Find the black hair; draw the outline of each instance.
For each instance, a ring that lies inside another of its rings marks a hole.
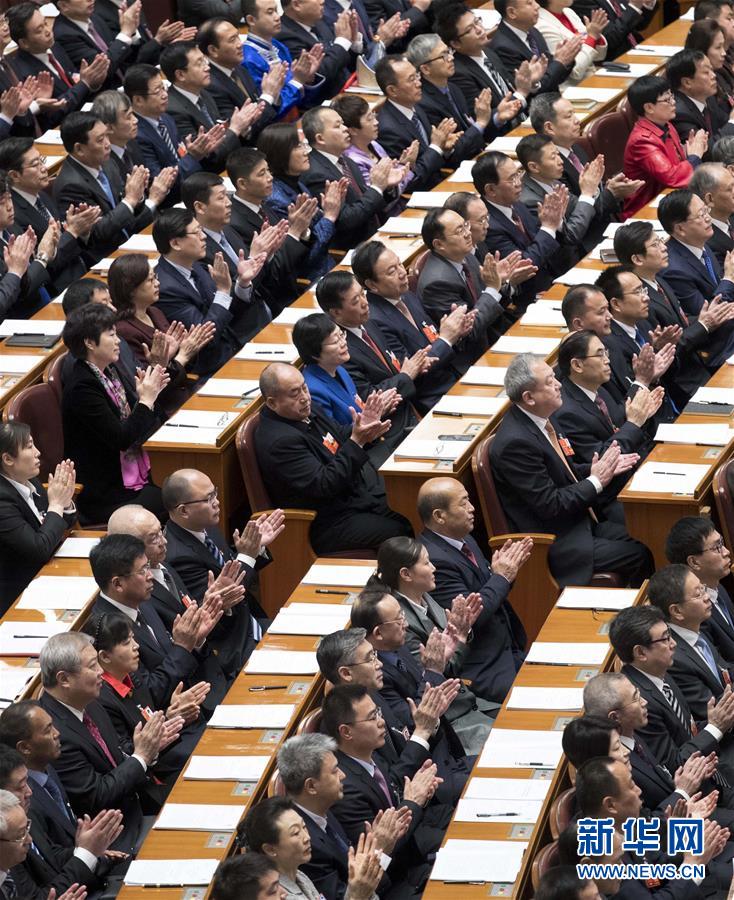
[[[105,590],[114,577],[127,576],[131,574],[135,561],[141,557],[146,556],[145,545],[141,539],[129,534],[108,534],[95,545],[90,552],[89,558],[93,577],[101,590]]]
[[[295,325],[292,332],[292,340],[304,364],[316,363],[318,358],[321,354],[324,341],[336,330],[340,330],[331,318],[323,313],[312,313],[298,320]]]
[[[335,309],[340,309],[343,301],[343,295],[352,285],[354,281],[354,275],[350,272],[339,270],[333,270],[322,277],[316,287],[316,298],[319,305],[324,312]]]
[[[679,90],[682,82],[682,78],[691,78],[695,77],[697,64],[701,61],[706,59],[705,54],[699,50],[687,48],[678,52],[668,59],[666,66],[666,76],[671,89],[675,91]]]
[[[339,726],[344,725],[354,724],[354,713],[353,706],[369,694],[367,689],[361,685],[353,684],[337,684],[325,697],[322,706],[322,714],[320,730],[338,742],[339,738]]]
[[[690,205],[694,195],[690,189],[676,189],[665,195],[660,202],[658,209],[658,218],[665,231],[672,236],[675,225],[683,223],[688,219],[690,212]]]
[[[116,313],[105,304],[95,303],[89,303],[76,309],[68,316],[62,332],[62,338],[65,345],[72,355],[78,359],[86,359],[88,351],[84,340],[91,340],[94,344],[99,345],[102,334],[115,326],[117,319]]]
[[[72,153],[76,144],[86,145],[89,139],[89,135],[97,123],[101,123],[101,119],[93,113],[75,111],[65,116],[60,125],[60,134],[64,148],[68,154]]]
[[[571,372],[571,363],[573,359],[581,359],[587,357],[589,345],[592,339],[596,337],[595,333],[589,330],[572,332],[566,336],[559,346],[558,363],[560,374],[565,377],[569,376]]]
[[[670,607],[674,604],[681,604],[685,602],[685,586],[686,580],[691,571],[686,565],[677,563],[663,567],[653,574],[648,582],[648,598],[653,605],[660,609],[666,620],[670,621]]]
[[[153,225],[152,234],[157,251],[164,255],[170,252],[172,239],[185,237],[188,227],[195,221],[193,213],[189,209],[171,208],[162,211],[156,218]]]
[[[189,64],[188,55],[192,50],[197,49],[196,44],[192,41],[176,41],[164,47],[161,53],[159,61],[160,69],[170,83],[175,84],[175,74],[177,70],[186,70]]]
[[[609,719],[599,716],[584,715],[573,719],[565,726],[562,737],[562,745],[564,753],[571,764],[578,769],[588,760],[593,758],[608,756],[609,750],[611,733],[619,727]]]
[[[62,301],[62,308],[67,319],[73,311],[92,302],[92,298],[95,290],[102,289],[108,292],[108,287],[106,283],[100,279],[83,277],[69,286],[64,293]]]
[[[665,545],[665,555],[670,563],[686,564],[688,556],[702,554],[706,539],[715,531],[715,527],[711,519],[701,516],[688,516],[680,519],[673,525],[667,537]]]
[[[658,76],[648,75],[637,79],[629,86],[627,93],[628,103],[638,116],[644,116],[645,112],[644,107],[647,103],[656,103],[661,96],[671,90],[669,83],[666,79]]]
[[[649,221],[633,221],[622,226],[616,230],[613,241],[615,253],[621,264],[632,265],[632,256],[637,255],[645,256],[647,251],[645,246],[653,234],[653,224]]]
[[[266,875],[277,870],[275,863],[261,853],[248,852],[244,854],[233,856],[221,862],[215,872],[209,895],[210,900],[258,900],[261,890],[261,879]]]
[[[634,662],[634,646],[650,646],[650,632],[652,627],[664,620],[663,614],[657,606],[644,605],[631,607],[621,610],[611,622],[609,630],[609,639],[616,654],[623,663],[628,664]]]

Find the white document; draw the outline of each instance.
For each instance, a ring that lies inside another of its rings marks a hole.
[[[114,262],[114,258],[103,258],[93,264],[90,268],[93,272],[94,271],[102,273],[108,272]]]
[[[725,446],[734,436],[734,429],[729,428],[728,424],[691,424],[663,423],[658,426],[655,436],[655,440],[664,442],[696,445]]]
[[[460,440],[449,440],[441,441],[433,439],[429,440],[423,440],[408,438],[396,449],[394,455],[396,460],[401,459],[430,459],[454,461],[466,450],[471,442]]]
[[[610,649],[608,643],[582,642],[554,642],[534,641],[526,657],[525,663],[596,666],[602,664]]]
[[[594,100],[601,103],[610,102],[618,96],[619,92],[612,88],[591,88],[580,86],[571,86],[564,89],[563,94],[564,98],[570,101],[577,100]]]
[[[94,578],[82,576],[39,576],[32,581],[23,593],[17,604],[17,609],[55,610],[53,609],[84,609],[99,590]]]
[[[607,251],[614,252],[613,240],[606,239],[594,247],[587,256],[588,259],[598,260],[602,260],[602,251]]]
[[[201,859],[172,859],[168,860],[158,859],[136,859],[131,862],[124,878],[124,884],[135,886],[168,887],[189,886],[208,886],[213,879],[219,860],[215,858],[203,858]]]
[[[562,731],[523,730],[519,729],[506,729],[494,727],[490,733],[484,745],[478,765],[484,768],[556,768],[562,756]]]
[[[253,756],[212,756],[192,755],[183,775],[186,780],[194,780],[259,781],[270,761],[271,757],[263,755]],[[259,727],[253,725],[249,727]]]
[[[259,343],[250,342],[240,349],[235,356],[235,359],[261,361],[277,361],[289,363],[294,363],[298,356],[297,350],[293,344]]]
[[[169,425],[164,425],[150,437],[146,443],[198,444],[208,446],[215,446],[221,433],[221,428],[212,428],[180,427]]]
[[[486,149],[501,152],[514,157],[517,146],[521,138],[520,137],[504,136],[498,136],[489,142]]]
[[[246,809],[246,805],[179,803],[167,803],[163,807],[153,827],[155,829],[209,831],[234,831],[243,815]]]
[[[180,409],[165,423],[169,427],[186,427],[223,430],[238,418],[239,413],[233,412],[210,410]]]
[[[255,649],[250,656],[245,666],[244,671],[249,674],[316,674],[319,670],[315,651],[297,651],[266,649]]]
[[[27,319],[18,319],[6,318],[0,324],[0,337],[8,337],[16,334],[53,335],[60,335],[65,324],[64,320],[57,320],[45,319],[41,320]]]
[[[124,243],[120,247],[121,250],[140,252],[156,252],[157,249],[152,234],[139,233],[132,236]]]
[[[283,309],[276,319],[273,320],[273,324],[282,325],[294,325],[303,318],[322,311],[313,307],[300,307],[290,306]]]
[[[430,209],[443,207],[446,202],[453,192],[449,191],[416,191],[412,193],[407,205],[408,208],[415,208]]]
[[[268,628],[268,634],[308,635],[321,636],[343,629],[349,620],[349,607],[344,606],[339,617],[318,614],[306,615],[283,615],[284,609],[279,612]]]
[[[681,21],[694,21],[695,9],[695,5],[692,5],[686,12],[679,17]]]
[[[61,138],[60,131],[56,129],[49,129],[36,139],[36,143],[43,144],[49,144],[63,146],[63,142]]]
[[[533,687],[513,687],[507,705],[507,709],[558,710],[580,710],[583,705],[583,688]]]
[[[375,565],[346,566],[313,564],[300,583],[307,584],[357,587],[362,588],[375,570]]]
[[[699,464],[686,464],[657,461],[648,461],[641,465],[627,486],[631,492],[668,493],[690,495],[694,493],[698,484],[710,470],[710,466]]]
[[[386,241],[389,245],[390,249],[397,255],[401,263],[405,264],[410,257],[415,253],[416,249],[421,246],[421,240],[419,237],[412,240],[405,241],[396,236],[392,236],[392,238]],[[349,250],[338,264],[339,265],[347,268],[351,266],[354,250]],[[445,194],[449,197],[449,192]]]
[[[497,778],[471,777],[467,785],[464,796],[468,799],[479,800],[506,800],[543,801],[547,796],[550,786],[550,781],[541,779],[515,778]]]
[[[509,824],[530,823],[536,822],[540,815],[542,808],[542,801],[514,799],[510,801],[460,798],[454,816],[454,821],[463,822],[505,822]]]
[[[497,28],[501,20],[501,16],[497,11],[493,9],[478,8],[472,11],[474,11],[475,16],[481,20],[487,30]]]
[[[50,155],[46,155],[46,166],[49,171],[56,166],[61,164],[65,158],[64,156],[58,156],[48,154]],[[6,48],[6,54],[8,49]]]
[[[288,725],[295,708],[295,704],[220,704],[215,709],[206,727],[223,728],[257,729],[284,728]],[[260,759],[266,760],[270,757],[240,757],[247,760]]]
[[[378,230],[386,234],[405,235],[411,235],[420,236],[424,217],[393,216],[389,218]]]
[[[667,235],[665,235],[661,225],[657,220],[651,220],[636,218],[631,218],[623,222],[612,222],[608,224],[604,232],[604,238],[613,238],[617,230],[627,224],[641,221],[652,225],[654,231],[667,239]]]
[[[531,304],[521,318],[520,325],[550,326],[567,327],[561,311],[561,307],[560,303],[549,301],[539,301]]]
[[[638,593],[635,589],[601,589],[578,587],[566,587],[555,604],[558,608],[581,609],[619,610],[624,609],[632,605]]]
[[[699,387],[691,399],[692,402],[703,403],[726,404],[734,404],[734,391],[730,388],[704,387]]]
[[[632,79],[637,79],[650,74],[659,67],[653,63],[633,63],[629,65],[629,70],[625,71],[610,70],[603,67],[596,69],[596,75],[607,77],[618,77]]]
[[[516,353],[529,352],[545,356],[553,352],[558,347],[558,340],[555,338],[535,338],[523,336],[516,336],[502,335],[489,349],[493,352],[518,354]]]
[[[254,400],[259,396],[259,390],[258,383],[252,380],[225,378],[211,378],[196,391],[200,396],[247,397]]]
[[[382,96],[381,90],[376,86],[367,86],[356,84],[346,88],[344,93],[352,93],[373,95]]]
[[[505,367],[496,367],[477,365],[472,365],[462,377],[461,382],[468,384],[472,384],[496,386],[504,386],[504,378],[507,371]]]
[[[463,183],[472,184],[472,171],[475,161],[474,159],[469,159],[461,162],[457,169],[449,176],[448,181],[454,183]]]
[[[458,395],[450,395],[446,394],[433,408],[433,413],[447,412],[467,415],[491,417],[504,407],[507,402],[507,398],[499,397],[493,397]]]
[[[0,373],[5,374],[17,374],[22,375],[29,372],[42,362],[47,361],[47,357],[39,355],[25,355],[27,354],[9,355],[0,355]]]
[[[282,608],[278,614],[296,618],[306,617],[310,615],[316,615],[326,617],[331,617],[338,620],[345,615],[349,615],[349,606],[335,598],[338,602],[323,603],[293,602]]]
[[[645,43],[626,50],[626,54],[637,56],[650,56],[671,57],[683,49],[679,46],[667,45],[661,45]]]
[[[560,275],[555,280],[565,285],[573,286],[583,284],[593,284],[597,278],[601,274],[601,270],[592,269],[575,267]]]
[[[4,709],[6,706],[15,701],[18,696],[24,689],[30,680],[34,677],[38,670],[21,665],[13,666],[1,665],[0,671],[0,709]]]
[[[72,537],[65,540],[58,549],[54,555],[57,558],[79,558],[84,559],[88,558],[92,548],[99,542],[99,538],[84,538]]]
[[[42,647],[50,636],[68,631],[70,626],[66,623],[57,621],[6,621],[0,623],[0,655],[11,656],[38,656]]]
[[[449,839],[439,850],[429,880],[459,883],[490,882],[513,883],[519,873],[528,843],[520,841],[493,841]]]

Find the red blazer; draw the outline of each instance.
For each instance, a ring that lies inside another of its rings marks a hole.
[[[624,152],[623,171],[630,179],[640,179],[646,182],[640,190],[626,200],[624,206],[623,217],[627,218],[652,200],[665,188],[682,188],[687,186],[693,173],[694,166],[688,159],[684,148],[674,127],[670,126],[664,140],[661,128],[645,118],[638,118],[629,136]]]

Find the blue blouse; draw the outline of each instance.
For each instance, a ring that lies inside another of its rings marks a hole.
[[[329,256],[328,248],[335,232],[335,223],[328,219],[324,218],[322,210],[318,209],[311,224],[312,239],[308,255],[304,264],[306,268],[302,274],[312,282],[317,280],[329,271],[334,266],[334,260]],[[274,177],[272,193],[266,200],[264,204],[278,219],[288,218],[288,206],[296,201],[299,193],[311,194],[300,182],[298,191],[280,179]]]
[[[352,422],[350,407],[359,413],[361,402],[355,384],[345,368],[341,366],[337,367],[336,375],[333,379],[325,370],[315,363],[310,363],[303,368],[302,373],[313,399],[332,419],[341,424],[351,426]]]

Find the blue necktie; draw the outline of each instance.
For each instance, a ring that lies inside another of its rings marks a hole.
[[[220,568],[223,567],[225,561],[223,553],[209,536],[205,534],[204,544],[217,563]]]
[[[215,123],[210,114],[203,99],[204,98],[199,98],[197,105],[206,123],[209,128],[213,127]]]
[[[695,643],[695,647],[698,649],[712,672],[716,677],[719,683],[722,684],[721,674],[716,663],[711,649],[707,640],[700,634]]]
[[[227,241],[226,237],[222,233],[219,243],[222,248],[224,252],[236,266],[239,262],[239,258],[237,254],[231,244]]]
[[[639,347],[642,348],[646,342],[645,337],[642,332],[638,325],[635,330],[635,340]]]
[[[58,806],[65,818],[69,819],[76,826],[76,821],[70,810],[65,802],[62,794],[58,786],[50,775],[49,775],[44,786],[45,790]]]
[[[161,120],[158,123],[157,129],[167,148],[170,152],[173,158],[174,164],[178,162],[178,157],[175,144],[165,124]]]
[[[418,132],[420,144],[428,149],[429,143],[430,143],[425,129],[418,116],[414,113],[411,120]]]
[[[339,847],[344,854],[347,854],[348,850],[348,845],[337,831],[333,827],[329,822],[327,817],[325,832]]]
[[[109,180],[103,170],[100,169],[97,178],[98,182],[102,188],[111,207],[114,208],[117,204],[112,191]]]
[[[704,247],[702,259],[706,267],[710,278],[715,286],[718,282],[717,277],[714,268],[712,260],[707,250]]]
[[[715,605],[718,610],[730,626],[734,626],[730,615],[728,610],[723,602],[717,602]]]

